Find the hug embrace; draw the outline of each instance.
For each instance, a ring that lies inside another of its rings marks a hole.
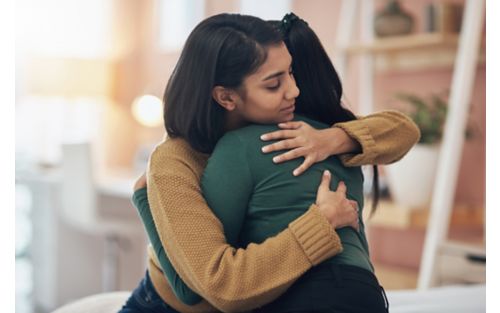
[[[157,146],[151,156],[147,174],[138,181],[133,198],[151,242],[148,248],[149,266],[144,278],[123,307],[121,313],[142,312],[388,312],[388,304],[371,263],[362,215],[363,207],[363,175],[359,166],[391,163],[401,159],[419,139],[419,130],[409,118],[396,111],[386,111],[359,118],[342,105],[342,84],[334,67],[317,36],[304,20],[291,13],[279,21],[264,21],[256,17],[234,14],[221,14],[210,17],[198,24],[187,39],[179,60],[167,84],[164,96],[164,121],[168,138]]]

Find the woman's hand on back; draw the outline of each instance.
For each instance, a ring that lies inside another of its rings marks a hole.
[[[347,188],[344,182],[339,182],[336,192],[330,190],[331,173],[328,171],[324,171],[320,185],[318,188],[316,202],[322,214],[325,216],[335,229],[349,226],[359,231],[359,210],[356,202],[346,198],[346,194]]]
[[[293,171],[293,175],[297,176],[303,173],[313,164],[324,160],[330,156],[344,153],[355,152],[361,150],[359,143],[348,135],[343,129],[336,127],[318,130],[301,120],[277,124],[282,129],[262,135],[261,139],[265,141],[274,140],[281,140],[272,144],[263,147],[262,152],[267,153],[288,149],[290,150],[273,158],[274,163],[279,163],[302,157],[304,157],[304,162],[297,168]]]

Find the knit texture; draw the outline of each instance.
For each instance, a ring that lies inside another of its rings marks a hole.
[[[208,300],[193,306],[184,305],[176,298],[164,276],[153,249],[148,249],[150,275],[155,288],[166,303],[181,312],[214,312],[218,309],[226,312],[245,311],[265,304],[277,298],[297,279],[311,267],[340,252],[342,248],[337,234],[313,204],[303,216],[292,222],[286,230],[258,245],[250,244],[244,249],[235,249],[226,243],[223,227],[207,205],[201,193],[199,182],[209,156],[195,151],[183,139],[168,139],[159,145],[152,154],[148,171],[148,196],[154,221],[162,243],[172,264],[188,286]],[[399,159],[418,141],[419,131],[415,124],[400,112],[387,111],[362,118],[358,120],[334,125],[343,129],[361,144],[362,153],[341,157],[345,166],[356,166],[375,163],[390,163]]]
[[[258,245],[250,244],[244,249],[235,249],[226,243],[222,225],[206,204],[199,187],[199,181],[208,156],[196,152],[182,139],[168,139],[157,147],[151,156],[148,178],[148,196],[154,221],[162,243],[173,265],[187,285],[202,296],[218,309],[229,312],[246,310],[254,308],[274,300],[313,265],[333,256],[341,251],[340,239],[314,205],[300,218],[293,222],[288,229]],[[162,298],[173,307],[180,311],[189,312],[209,312],[215,310],[209,308],[205,302],[188,308],[175,299],[160,269],[160,264],[150,248],[150,267],[152,282]]]
[[[408,117],[403,113],[393,110],[387,110],[378,113],[359,118],[354,122],[345,122],[336,124],[333,126],[341,128],[360,143],[362,147],[362,153],[356,154],[346,154],[339,156],[345,166],[357,166],[369,164],[390,164],[399,160],[417,143],[420,138],[420,131],[417,125]]]

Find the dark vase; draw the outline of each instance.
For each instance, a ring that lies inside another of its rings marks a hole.
[[[378,37],[383,37],[401,35],[407,34],[411,32],[414,24],[413,19],[411,15],[403,11],[398,1],[396,0],[388,1],[386,7],[376,15],[374,23],[374,27],[375,33]]]

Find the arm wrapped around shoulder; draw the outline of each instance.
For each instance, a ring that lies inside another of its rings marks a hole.
[[[350,122],[337,123],[333,126],[338,127],[342,129],[359,142],[362,148],[362,152],[358,154],[345,154],[340,156],[345,166],[358,166],[370,164],[390,164],[399,160],[417,143],[420,138],[420,131],[418,127],[409,117],[402,113],[394,110],[388,110],[369,115]]]

